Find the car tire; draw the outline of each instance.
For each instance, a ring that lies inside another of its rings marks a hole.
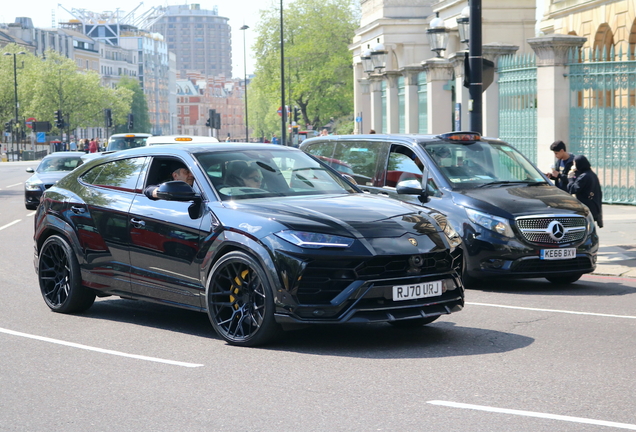
[[[251,347],[268,343],[277,337],[282,331],[281,326],[275,322],[274,311],[273,293],[270,284],[262,267],[252,256],[242,252],[234,251],[223,256],[215,263],[208,279],[206,291],[206,303],[209,318],[215,330],[221,338],[231,345]]]
[[[575,274],[577,275],[565,276],[558,276],[546,277],[547,280],[554,284],[558,284],[562,285],[569,284],[573,283],[577,281],[581,278],[583,274]]]
[[[415,328],[423,326],[431,323],[437,320],[441,316],[439,315],[436,316],[423,318],[412,319],[392,321],[388,323],[398,328]]]
[[[82,312],[91,307],[95,300],[95,292],[82,286],[81,275],[78,261],[69,243],[63,238],[57,235],[53,235],[46,240],[39,251],[38,260],[38,276],[41,293],[48,307],[55,312],[65,313]]]

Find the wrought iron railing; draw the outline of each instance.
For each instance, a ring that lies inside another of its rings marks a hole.
[[[617,53],[613,48],[609,51],[588,50],[571,50],[568,64],[571,96],[570,111],[570,148],[573,153],[586,155],[599,178],[603,192],[603,201],[607,203],[636,205],[636,60],[634,52],[618,50]]]
[[[535,164],[537,160],[537,84],[536,61],[534,54],[526,55],[509,55],[500,57],[497,66],[499,90],[499,138],[514,146]]]

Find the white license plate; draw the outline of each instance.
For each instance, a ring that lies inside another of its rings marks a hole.
[[[541,250],[540,258],[544,260],[572,259],[576,257],[576,248],[565,248],[563,249],[545,249]]]
[[[414,299],[438,296],[442,294],[442,281],[432,281],[434,282],[429,282],[410,285],[393,286],[393,300],[396,301],[410,300]]]

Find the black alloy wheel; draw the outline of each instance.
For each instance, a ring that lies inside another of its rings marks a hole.
[[[582,276],[582,274],[574,274],[576,275],[564,276],[556,276],[546,277],[547,280],[554,284],[562,284],[560,285],[570,284],[575,282],[579,280]]]
[[[275,322],[273,296],[271,288],[264,271],[258,262],[250,256],[242,252],[235,251],[224,255],[214,266],[208,280],[206,295],[207,309],[210,320],[217,333],[227,342],[232,345],[243,346],[255,346],[264,344],[275,338],[281,332],[281,327]]]
[[[38,264],[38,276],[41,293],[48,307],[55,312],[65,313],[80,312],[88,309],[94,302],[96,296],[95,292],[82,286],[79,264],[73,250],[66,240],[59,236],[55,235],[47,239],[40,250]]]

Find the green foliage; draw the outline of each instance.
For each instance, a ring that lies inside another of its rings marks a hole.
[[[101,86],[99,75],[92,71],[79,71],[74,61],[65,57],[54,51],[46,51],[44,60],[29,53],[16,56],[18,89],[19,111],[20,118],[34,117],[39,121],[48,121],[55,125],[54,112],[61,109],[66,120],[70,122],[68,129],[88,127],[100,127],[104,125],[104,108],[111,108],[114,119],[125,118],[133,101],[133,91],[126,88],[110,89]],[[14,117],[14,79],[2,79],[0,83],[0,119],[3,123]],[[0,76],[13,78],[13,56],[5,56],[0,63]],[[20,52],[20,47],[13,44],[5,46],[5,52]]]
[[[132,101],[130,111],[134,116],[134,132],[145,133],[150,133],[151,129],[151,125],[148,113],[148,107],[145,95],[138,80],[130,77],[123,77],[118,84],[117,91],[126,91],[131,92]],[[128,132],[127,123],[127,111],[112,120],[116,126],[116,132],[121,133]]]
[[[358,24],[355,0],[295,0],[284,12],[285,90],[286,104],[296,106],[301,109],[302,119],[298,121],[303,130],[308,124],[319,130],[331,118],[339,118],[353,114],[353,76],[351,55],[348,48]],[[276,112],[281,102],[280,11],[276,6],[261,12],[261,19],[256,29],[258,36],[254,49],[257,61],[255,76],[248,88],[249,98],[250,123],[256,135],[280,134],[281,121]]]

